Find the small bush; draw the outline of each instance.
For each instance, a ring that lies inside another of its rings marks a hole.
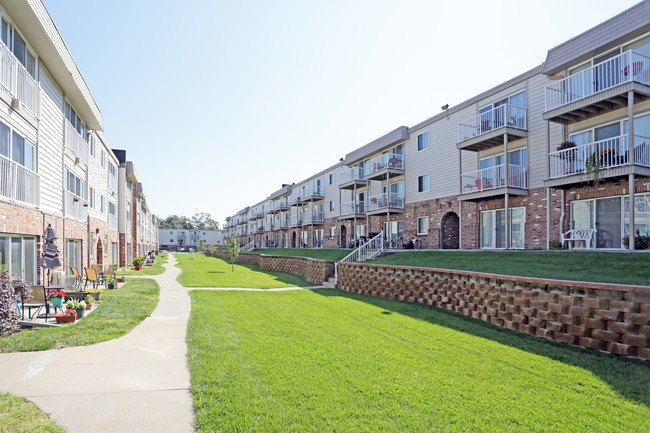
[[[650,236],[646,235],[641,235],[638,229],[635,238],[635,250],[644,250],[650,248]],[[630,246],[629,245],[629,235],[624,237],[623,242],[626,247]]]
[[[554,239],[549,242],[549,248],[552,250],[559,250],[563,249],[563,246],[561,241]]]
[[[17,322],[18,318],[15,314],[14,306],[16,306],[16,296],[29,296],[31,293],[31,287],[29,283],[19,278],[12,278],[8,271],[0,272],[0,336],[9,335],[17,331],[18,327]]]

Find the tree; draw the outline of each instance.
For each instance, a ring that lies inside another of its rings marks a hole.
[[[204,239],[201,239],[198,244],[197,246],[197,250],[200,252],[204,252],[206,249],[206,243]]]
[[[204,212],[200,212],[191,217],[191,222],[196,229],[210,231],[214,231],[219,229],[219,223],[211,218],[211,214]]]
[[[240,249],[240,248],[235,237],[234,236],[229,239],[227,246],[231,260],[232,272],[234,272],[234,262],[238,256]]]
[[[219,223],[211,218],[211,214],[203,212],[199,212],[190,218],[184,216],[170,215],[166,218],[157,217],[160,229],[193,229],[209,231],[214,231],[219,230]]]

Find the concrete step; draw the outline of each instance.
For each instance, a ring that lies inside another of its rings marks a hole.
[[[334,277],[330,277],[328,280],[328,281],[323,282],[323,287],[332,288],[336,288],[337,284],[337,279]]]

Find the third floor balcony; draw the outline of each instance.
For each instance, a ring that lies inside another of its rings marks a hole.
[[[364,168],[360,166],[355,166],[357,167],[352,167],[347,170],[340,173],[339,189],[348,189],[352,190],[356,188],[366,187],[365,172]]]
[[[479,114],[474,119],[459,123],[458,128],[458,141],[457,148],[462,150],[479,151],[499,146],[504,144],[504,135],[507,133],[510,141],[522,138],[527,136],[527,122],[526,109],[509,104],[503,104]]]
[[[385,153],[383,154],[371,159],[366,165],[365,172],[365,176],[367,180],[384,180],[390,177],[395,177],[404,174],[404,155],[395,153]]]
[[[0,42],[0,84],[13,98],[18,99],[27,110],[33,114],[36,118],[40,117],[41,88],[37,81],[33,78],[11,51],[4,43]]]
[[[88,163],[88,144],[71,123],[67,120],[65,120],[65,145],[74,152],[77,157],[83,162],[87,165]]]
[[[560,123],[568,124],[576,122],[627,106],[627,92],[634,91],[636,101],[650,96],[650,58],[640,53],[630,50],[557,81],[545,87],[545,108],[544,119]]]

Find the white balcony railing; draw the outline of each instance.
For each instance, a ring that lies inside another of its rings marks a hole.
[[[36,206],[40,206],[40,176],[27,168],[1,155],[0,156],[0,195],[6,198],[30,204]]]
[[[290,218],[290,224],[291,226],[302,225],[302,216],[298,216],[292,215]]]
[[[352,167],[347,171],[340,173],[340,184],[341,184],[355,180],[361,181],[365,180],[365,170],[361,167]]]
[[[109,213],[108,216],[109,230],[111,230],[116,231],[118,228],[118,221],[117,216]]]
[[[302,195],[297,193],[290,196],[289,200],[289,204],[294,204],[299,203],[302,199]]]
[[[108,185],[110,190],[117,193],[118,191],[118,185],[117,178],[111,174],[109,172],[108,179]]]
[[[66,217],[76,218],[77,220],[87,221],[88,208],[85,200],[75,195],[69,191],[65,191],[64,198],[64,208]]]
[[[303,198],[310,197],[324,197],[323,186],[314,185],[312,186],[308,186],[304,188],[302,196]]]
[[[69,121],[65,120],[65,145],[71,149],[85,164],[88,164],[88,144],[84,139],[72,125]]]
[[[0,41],[0,84],[15,98],[19,99],[23,104],[32,114],[38,118],[40,117],[40,95],[41,89],[39,84],[29,73],[9,49],[9,48]]]
[[[629,157],[628,135],[620,136],[557,151],[549,153],[550,171],[550,177],[555,178],[584,173],[595,168],[606,169],[617,167],[629,164],[628,155]],[[641,136],[635,136],[634,153],[634,163],[639,166],[650,167],[650,138]]]
[[[317,211],[315,212],[305,212],[303,215],[303,222],[306,223],[322,223],[324,220],[324,213],[321,211]]]
[[[368,201],[368,211],[372,211],[385,208],[391,208],[404,209],[404,194],[390,192],[392,193],[384,193],[370,197]]]
[[[510,127],[525,130],[527,129],[527,124],[526,109],[508,104],[504,104],[480,114],[474,120],[467,122],[459,123],[458,128],[458,143],[462,142],[477,136],[479,136],[502,127]]]
[[[505,165],[500,165],[462,174],[461,179],[463,187],[462,193],[465,194],[501,188],[506,186],[505,169]],[[509,169],[507,186],[511,187],[527,189],[527,168],[523,166],[512,164],[508,164]]]
[[[371,159],[367,164],[365,171],[367,172],[366,177],[371,174],[376,172],[387,168],[400,170],[404,170],[404,155],[392,153],[387,153]]]
[[[340,208],[340,215],[365,214],[365,210],[366,206],[364,201],[358,202],[351,201],[347,202],[341,203]]]
[[[635,51],[627,51],[619,55],[547,86],[545,90],[545,106],[547,111],[557,108],[561,106],[587,97],[626,82],[635,81],[650,85],[650,58]]]

